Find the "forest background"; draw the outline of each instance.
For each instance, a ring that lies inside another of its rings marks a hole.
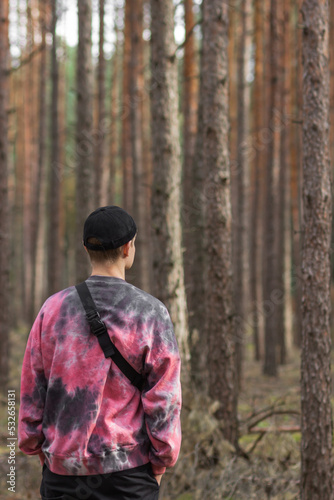
[[[161,487],[161,499],[284,499],[303,498],[331,500],[333,496],[332,416],[333,392],[330,374],[331,342],[332,247],[331,182],[334,141],[333,123],[334,105],[334,2],[310,0],[203,0],[79,0],[2,0],[0,10],[0,238],[1,250],[0,303],[0,371],[2,394],[0,458],[2,498],[39,498],[40,467],[38,461],[17,451],[17,489],[15,496],[7,491],[7,389],[15,390],[18,411],[20,370],[27,337],[36,314],[47,297],[86,278],[91,271],[82,244],[83,220],[98,206],[116,204],[131,212],[138,225],[136,262],[125,279],[163,300],[171,314],[183,361],[183,445],[178,465],[166,474]]]

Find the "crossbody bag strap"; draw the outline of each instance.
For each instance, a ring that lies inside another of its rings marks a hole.
[[[85,311],[87,320],[90,326],[92,332],[97,338],[106,358],[110,357],[113,361],[134,386],[135,386],[141,391],[145,378],[135,370],[127,361],[118,350],[111,340],[105,325],[100,316],[86,282],[83,282],[75,286]]]

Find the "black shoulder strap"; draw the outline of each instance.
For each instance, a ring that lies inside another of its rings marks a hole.
[[[86,317],[92,332],[97,338],[106,358],[110,357],[113,361],[134,386],[141,390],[145,379],[128,363],[113,343],[110,338],[105,325],[101,319],[94,302],[86,282],[83,282],[75,286],[78,293],[86,313]]]

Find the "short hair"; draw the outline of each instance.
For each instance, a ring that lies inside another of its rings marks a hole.
[[[101,264],[108,262],[114,262],[121,256],[122,250],[122,246],[114,249],[102,250],[93,250],[86,248],[89,255],[90,259],[92,263]],[[102,248],[102,243],[98,239],[94,237],[89,237],[87,242],[96,245],[100,245]]]

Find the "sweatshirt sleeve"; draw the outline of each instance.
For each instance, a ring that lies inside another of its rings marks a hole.
[[[43,367],[40,340],[43,315],[40,311],[34,323],[29,336],[24,356],[21,377],[20,404],[18,426],[18,445],[22,452],[28,455],[32,455],[41,454],[41,447],[44,440],[44,435],[42,429],[43,414],[45,402],[47,385]]]
[[[162,312],[155,324],[152,347],[146,358],[146,370],[147,382],[142,393],[142,401],[144,409],[146,426],[151,445],[149,458],[155,475],[163,474],[167,468],[175,465],[179,454],[181,443],[181,432],[180,415],[182,402],[181,397],[180,371],[181,365],[180,357],[172,323],[167,309],[163,306]]]

